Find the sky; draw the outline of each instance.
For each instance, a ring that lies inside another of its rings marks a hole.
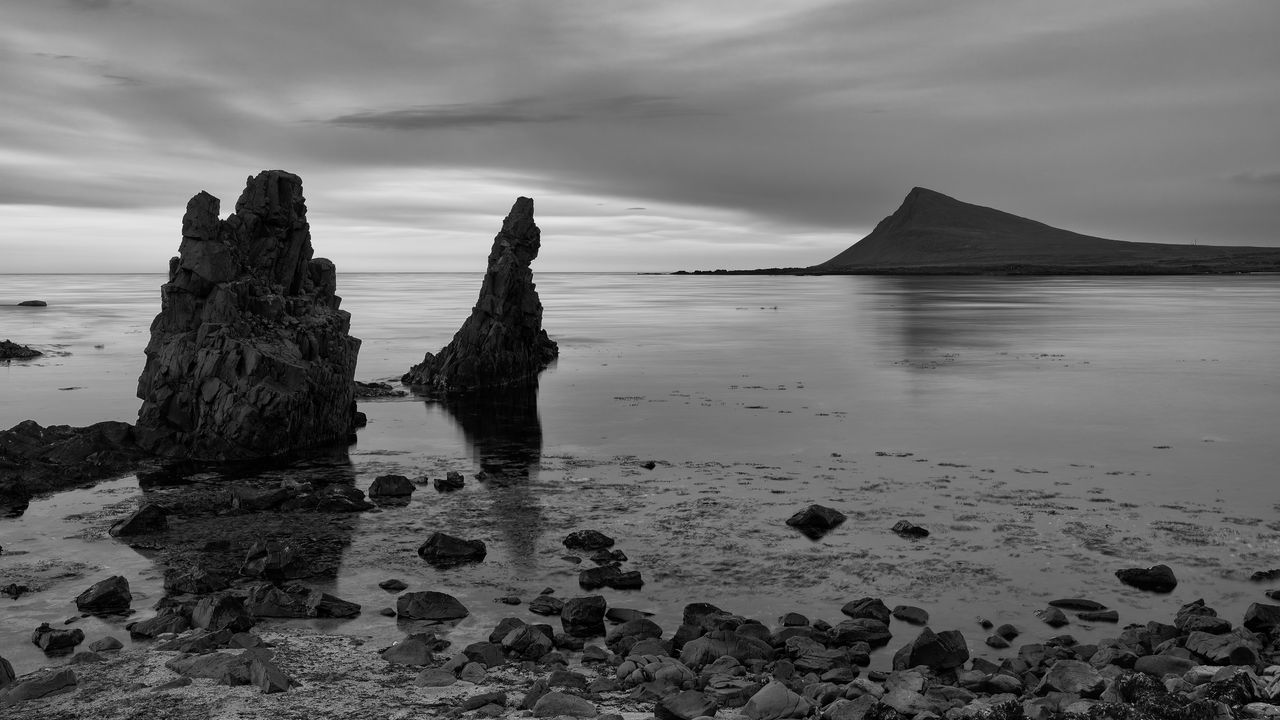
[[[316,255],[332,258],[340,271],[480,271],[502,219],[518,195],[532,196],[544,243],[535,271],[623,271],[804,266],[820,263],[859,240],[916,185],[1082,233],[1124,240],[1178,243],[1280,245],[1280,6],[1275,0],[966,0],[615,1],[611,0],[369,0],[5,0],[0,46],[0,272],[164,272],[177,247],[186,200],[205,189],[231,211],[248,175],[278,167],[302,176]]]

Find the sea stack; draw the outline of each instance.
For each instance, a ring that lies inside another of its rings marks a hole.
[[[431,394],[456,394],[532,381],[558,355],[558,348],[542,328],[542,307],[532,277],[531,263],[540,249],[540,231],[533,220],[533,199],[520,196],[514,204],[493,244],[479,298],[470,315],[449,344],[436,354],[427,353],[422,363],[414,366],[401,379],[417,391]]]
[[[273,169],[250,177],[232,215],[219,220],[220,199],[201,191],[189,201],[183,221],[179,256],[170,260],[169,281],[161,287],[161,310],[153,322],[137,395],[143,400],[136,429],[140,445],[159,455],[213,461],[247,460],[287,454],[300,449],[347,439],[354,428],[353,378],[360,341],[349,334],[350,314],[339,309],[334,263],[314,256],[300,177]]]

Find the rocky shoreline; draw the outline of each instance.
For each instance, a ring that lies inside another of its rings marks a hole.
[[[198,603],[199,628],[158,634],[151,647],[123,650],[114,638],[96,638],[65,667],[19,675],[1,671],[0,712],[22,718],[210,717],[453,717],[746,718],[752,720],[813,717],[840,720],[899,718],[1227,718],[1280,716],[1280,606],[1254,604],[1238,626],[1198,601],[1184,605],[1170,623],[1129,624],[1113,637],[1085,645],[1066,635],[1012,649],[998,662],[970,656],[965,632],[917,626],[919,616],[868,597],[846,603],[836,624],[791,613],[775,619],[753,619],[703,602],[686,605],[679,628],[661,628],[644,611],[608,606],[601,596],[523,598],[483,641],[456,648],[431,629],[416,629],[390,648],[377,648],[357,638],[275,626],[255,634],[256,619],[238,603],[210,600],[234,596],[215,593]],[[868,670],[873,647],[896,645],[891,670]],[[1078,598],[1055,603],[1081,613],[1096,605]],[[401,615],[417,600],[426,593],[407,592],[400,596]],[[1004,625],[992,637],[1017,637],[1017,629]]]

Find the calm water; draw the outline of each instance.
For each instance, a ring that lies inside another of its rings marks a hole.
[[[371,421],[351,453],[359,486],[386,472],[436,477],[448,469],[514,468],[521,481],[443,496],[421,490],[408,507],[362,516],[334,590],[367,606],[361,620],[327,627],[390,641],[399,631],[373,611],[392,601],[375,583],[391,575],[461,596],[474,614],[453,630],[459,641],[485,633],[502,614],[532,615],[491,602],[510,592],[530,598],[547,585],[564,597],[580,593],[559,541],[569,530],[594,526],[614,536],[648,583],[641,592],[602,591],[615,604],[655,610],[670,629],[686,601],[705,600],[767,620],[790,608],[835,621],[842,602],[870,594],[927,608],[935,629],[959,628],[982,649],[974,614],[1048,634],[1032,613],[1055,595],[1086,595],[1120,608],[1123,622],[1165,618],[1180,603],[1204,596],[1233,620],[1269,586],[1248,583],[1250,572],[1280,566],[1276,428],[1280,405],[1280,276],[1165,278],[1034,278],[721,277],[545,274],[537,276],[547,331],[560,343],[561,359],[543,377],[536,400],[514,408],[444,407],[411,399],[362,403]],[[0,426],[31,418],[45,424],[136,418],[134,390],[162,275],[128,276],[0,276],[0,335],[48,352],[46,358],[0,366]],[[130,575],[137,593],[159,598],[158,572],[144,558],[102,536],[101,529],[142,495],[128,479],[40,501],[21,519],[0,521],[0,585],[15,567],[74,553],[83,573],[14,603],[0,619],[0,654],[39,663],[25,637],[36,623],[73,615],[72,596],[112,571]],[[448,341],[476,299],[479,275],[341,275],[338,287],[362,345],[357,379],[391,379]],[[423,565],[413,550],[436,529],[489,542],[490,556],[481,566],[439,572]],[[820,542],[809,542],[781,522],[811,501],[837,506],[852,519]],[[1172,564],[1182,583],[1172,596],[1152,597],[1121,586],[1111,575],[1119,567]],[[907,543],[886,531],[901,516],[934,530],[929,540]],[[1109,631],[1077,624],[1066,629],[1083,638]],[[46,299],[48,309],[10,307],[28,298]],[[90,639],[110,628],[86,619]],[[895,647],[916,631],[896,628]]]

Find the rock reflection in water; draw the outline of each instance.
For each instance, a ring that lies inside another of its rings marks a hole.
[[[539,500],[533,490],[540,469],[543,440],[537,402],[538,386],[537,381],[447,397],[438,401],[462,430],[472,456],[485,474],[484,484],[491,490],[493,519],[506,537],[512,559],[525,568],[535,567],[533,551],[542,530],[542,514]]]

